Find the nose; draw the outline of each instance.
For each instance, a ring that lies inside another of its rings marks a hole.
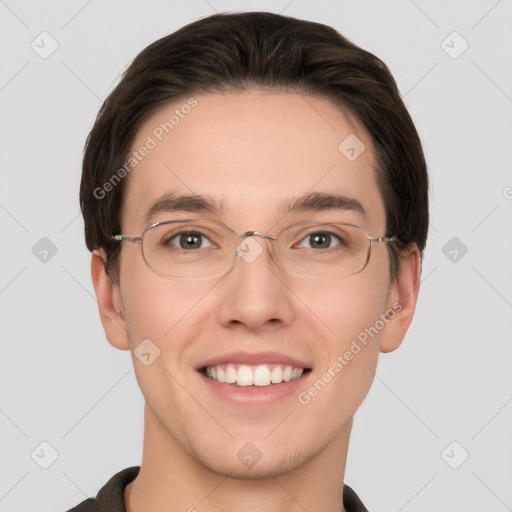
[[[219,320],[225,327],[243,327],[250,331],[270,330],[289,325],[293,322],[294,316],[293,300],[294,296],[287,282],[287,278],[276,259],[272,245],[272,241],[275,237],[267,236],[261,237],[258,232],[246,232],[237,249],[237,261],[235,266],[223,279],[223,298],[219,312]]]

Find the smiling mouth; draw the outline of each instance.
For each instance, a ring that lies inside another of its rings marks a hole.
[[[276,364],[245,365],[229,363],[203,367],[199,370],[204,376],[218,382],[241,387],[264,387],[276,385],[298,379],[305,374],[312,370],[308,368],[295,367],[291,365]]]

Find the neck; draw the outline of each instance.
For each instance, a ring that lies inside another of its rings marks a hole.
[[[274,473],[264,477],[249,479],[235,478],[215,472],[190,455],[164,428],[146,404],[145,411],[145,428],[143,458],[137,478],[127,486],[124,496],[127,512],[144,512],[164,509],[170,512],[234,512],[242,509],[247,512],[260,511],[263,504],[267,512],[315,512],[345,512],[343,505],[343,485],[349,438],[352,425],[352,418],[335,439],[320,452],[311,456],[306,463],[282,474],[277,468]]]

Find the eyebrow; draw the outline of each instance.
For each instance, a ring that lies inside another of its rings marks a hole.
[[[284,202],[278,210],[283,216],[291,213],[333,211],[352,211],[359,214],[366,220],[366,212],[362,205],[357,199],[339,194],[314,192],[312,193],[307,193],[297,198],[293,198]],[[218,203],[208,197],[194,194],[180,195],[170,193],[164,195],[150,205],[145,215],[145,221],[149,222],[156,214],[163,213],[184,212],[217,214],[222,213],[225,209],[222,202]]]
[[[186,212],[199,213],[209,213],[213,214],[224,211],[222,205],[217,206],[215,201],[204,196],[191,194],[192,195],[178,195],[170,193],[161,197],[150,205],[145,215],[145,221],[148,222],[156,215],[160,213]]]
[[[304,195],[286,202],[280,211],[284,214],[299,212],[309,212],[332,211],[340,210],[345,211],[352,211],[359,214],[366,220],[366,212],[361,203],[357,199],[339,194],[313,192],[315,193],[308,193]]]

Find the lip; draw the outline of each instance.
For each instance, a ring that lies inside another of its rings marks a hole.
[[[281,401],[295,394],[300,390],[307,387],[305,382],[312,373],[311,366],[306,362],[279,352],[271,351],[254,353],[238,351],[215,356],[200,363],[196,368],[198,375],[212,393],[224,402],[240,407],[268,406]],[[271,384],[267,386],[238,386],[234,384],[221,383],[205,375],[204,370],[207,366],[213,366],[228,363],[252,365],[275,363],[300,368],[307,370],[299,378],[278,384]]]
[[[250,365],[267,364],[273,363],[292,366],[298,368],[311,369],[311,367],[308,363],[279,352],[269,351],[256,353],[244,352],[232,352],[216,356],[204,361],[197,366],[196,370],[200,371],[206,367],[229,363]]]
[[[299,378],[278,384],[271,384],[268,386],[250,386],[244,387],[233,384],[221,383],[207,376],[199,370],[198,374],[200,378],[214,395],[223,401],[235,406],[240,407],[254,408],[256,406],[269,406],[292,396],[296,396],[300,389],[306,389],[308,386],[307,381],[312,373],[311,371],[304,372]]]

